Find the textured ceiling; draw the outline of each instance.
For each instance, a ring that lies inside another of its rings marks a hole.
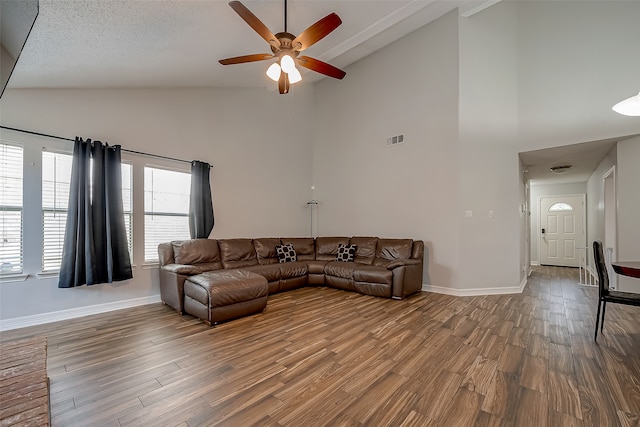
[[[40,0],[40,13],[9,83],[9,88],[105,88],[128,87],[256,87],[272,85],[264,74],[269,62],[222,66],[217,61],[226,57],[269,52],[269,47],[228,5],[226,1],[198,0],[145,1],[139,0]],[[336,12],[344,23],[325,38],[304,53],[343,68],[459,6],[461,13],[473,13],[497,1],[369,0],[320,1],[308,0],[289,0],[288,5],[288,31],[296,35],[329,13]],[[284,2],[267,0],[243,0],[244,4],[275,33],[283,30]],[[320,75],[303,69],[304,82],[317,81]]]
[[[551,184],[581,182],[587,182],[600,163],[617,142],[639,135],[633,135],[618,138],[596,141],[544,149],[520,153],[520,157],[526,172],[526,176],[532,184]],[[572,165],[571,169],[564,173],[557,174],[550,171],[551,166]]]

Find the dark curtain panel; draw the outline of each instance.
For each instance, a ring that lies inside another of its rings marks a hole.
[[[74,145],[69,204],[58,287],[63,288],[125,280],[133,277],[128,250],[122,202],[121,161],[120,145],[111,147],[98,141],[92,142],[77,137]]]
[[[209,235],[214,225],[214,218],[210,182],[210,164],[198,161],[192,161],[191,166],[191,179],[190,196],[189,219],[189,225],[191,238],[207,238]]]

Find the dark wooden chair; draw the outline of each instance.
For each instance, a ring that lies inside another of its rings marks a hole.
[[[640,306],[640,294],[609,290],[609,280],[603,250],[603,246],[601,241],[597,240],[593,242],[594,259],[598,276],[599,295],[594,340],[597,340],[598,327],[600,323],[600,332],[602,333],[604,326],[606,306],[607,302],[627,305]],[[602,308],[602,317],[600,318],[601,306]]]

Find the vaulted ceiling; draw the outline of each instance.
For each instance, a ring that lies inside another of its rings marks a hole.
[[[210,0],[175,0],[153,1],[131,0],[97,0],[87,1],[65,0],[40,0],[39,15],[20,57],[9,84],[8,88],[83,88],[150,87],[250,87],[273,86],[264,74],[268,62],[226,66],[219,65],[218,60],[226,57],[269,52],[269,47],[229,6],[226,1]],[[327,14],[335,11],[344,23],[325,38],[307,50],[306,54],[340,67],[344,67],[402,37],[412,31],[459,7],[461,13],[471,14],[498,1],[424,0],[348,0],[343,1],[289,0],[288,5],[288,31],[296,35]],[[279,0],[243,0],[243,4],[275,33],[283,30],[284,2]],[[304,83],[313,82],[323,77],[315,73],[303,70]]]

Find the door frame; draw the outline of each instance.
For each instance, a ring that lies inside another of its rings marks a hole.
[[[617,197],[616,174],[616,167],[614,164],[608,171],[604,173],[602,178],[603,188],[602,198],[603,202],[603,221],[604,227],[603,240],[604,254],[608,272],[610,289],[617,289],[617,276],[612,269],[609,262],[617,260]],[[611,179],[612,186],[611,190],[612,194],[609,194],[610,200],[608,196],[607,183],[607,179]],[[610,254],[606,253],[608,248],[613,248]]]
[[[537,252],[538,264],[542,266],[541,253],[542,239],[541,226],[542,216],[541,207],[541,203],[542,199],[554,197],[555,198],[570,197],[580,197],[582,206],[581,212],[582,218],[582,246],[586,247],[586,193],[580,193],[576,194],[572,194],[550,195],[538,196],[537,201],[537,209],[538,213],[537,224],[536,237],[538,241]],[[588,247],[586,250],[588,251]]]

